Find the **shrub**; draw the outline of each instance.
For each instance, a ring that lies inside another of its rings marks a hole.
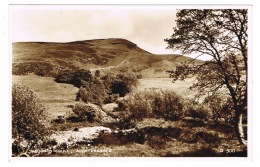
[[[151,148],[156,149],[165,149],[166,147],[167,139],[160,136],[150,136],[148,139],[147,143]]]
[[[220,142],[220,138],[217,133],[208,132],[200,131],[202,132],[198,132],[195,134],[198,139],[199,141],[199,139],[203,139],[206,143],[210,143],[219,144]]]
[[[132,91],[132,90],[136,85],[138,80],[136,75],[135,75],[131,73],[128,73],[124,74],[117,74],[116,76],[112,74],[107,75],[101,78],[102,79],[108,94],[119,94],[120,97],[122,97],[126,95],[128,93]]]
[[[58,73],[60,71],[60,67],[47,62],[24,62],[26,63],[13,64],[12,67],[12,73],[15,75],[27,75],[31,73],[32,73],[39,76],[46,76],[55,77]]]
[[[95,73],[95,77],[100,77],[101,75],[101,74],[100,70],[96,70]]]
[[[44,112],[45,109],[41,101],[39,100],[34,91],[33,91],[24,85],[14,84],[12,87],[12,137],[16,142],[13,143],[13,147],[21,147],[19,146],[22,141],[26,141],[27,145],[26,148],[27,152],[31,146],[37,145],[37,142],[44,139],[48,132],[46,127],[46,123],[44,121],[45,117]],[[21,154],[19,153],[24,151],[22,150],[19,151],[14,153],[16,155]]]
[[[54,123],[61,124],[65,123],[66,120],[64,115],[58,115],[57,118],[54,119],[50,122]]]
[[[167,119],[175,120],[183,116],[183,105],[184,101],[182,97],[174,92],[170,91],[162,91],[158,93],[157,93],[153,100],[153,113],[155,113],[157,115]]]
[[[183,114],[183,98],[179,95],[171,91],[155,90],[151,90],[147,91],[144,91],[136,93],[129,95],[127,102],[128,111],[131,113],[132,117],[137,119],[141,119],[144,117],[162,117],[162,118],[174,120],[179,118],[184,115]]]
[[[76,96],[76,100],[78,101],[89,102],[99,105],[101,105],[108,96],[105,90],[105,89],[104,85],[98,80],[99,79],[93,78],[93,80],[88,82],[83,83],[83,84],[80,88]]]
[[[137,79],[136,75],[132,74],[133,73],[129,73],[127,74],[118,74],[116,77],[116,78],[111,86],[112,90],[112,93],[117,94],[117,92],[120,96],[121,97],[125,96],[125,95],[131,91],[132,91],[133,87],[135,87],[137,83],[138,80]]]
[[[73,71],[71,70],[62,70],[64,71],[60,71],[58,75],[55,77],[55,81],[59,83],[70,83],[71,85],[73,78]]]
[[[143,78],[142,74],[138,74],[137,77],[137,79],[142,79]]]
[[[234,110],[233,112],[232,107],[233,109],[231,99],[224,96],[224,95],[219,94],[215,94],[211,96],[209,96],[204,100],[203,105],[207,106],[212,112],[212,118],[215,123],[231,123],[233,122],[234,114]],[[224,122],[222,121],[220,120],[224,120]]]
[[[90,82],[94,80],[93,75],[92,77],[91,71],[87,70],[86,70],[80,69],[82,70],[78,70],[74,71],[73,76],[72,83],[70,83],[77,87],[79,87],[86,83],[86,82]]]
[[[93,122],[96,116],[95,113],[95,109],[94,111],[93,107],[86,105],[88,104],[82,103],[77,103],[73,109],[74,114],[76,114],[81,121],[86,121]]]
[[[90,71],[88,70],[80,69],[82,70],[75,70],[77,71],[70,70],[66,70],[60,71],[58,75],[55,77],[55,81],[59,83],[65,83],[72,84],[77,87],[79,87],[83,85],[85,83],[93,80],[93,76],[92,76]]]
[[[212,118],[212,113],[210,109],[205,105],[204,104],[200,104],[197,102],[193,100],[187,100],[185,104],[185,109],[184,113],[185,111],[185,116],[189,116],[193,118],[198,118],[206,120],[211,120]]]
[[[152,108],[152,102],[148,99],[145,97],[145,93],[148,93],[146,92],[138,93],[130,94],[128,99],[127,100],[127,109],[131,115],[132,120],[133,119],[140,120],[144,118],[145,117],[150,117],[152,114],[153,109]]]
[[[124,100],[119,100],[117,101],[118,107],[114,110],[119,111],[123,111],[127,110],[127,101],[123,99]]]
[[[109,96],[111,100],[111,102],[116,102],[118,100],[119,96],[119,94],[113,94]]]
[[[103,84],[97,77],[93,77],[90,71],[89,70],[85,70],[81,69],[83,70],[78,70],[74,71],[70,70],[65,70],[60,72],[55,79],[56,82],[73,84],[75,86],[79,88],[80,88],[76,96],[76,100],[81,101],[87,102],[91,102],[99,105],[103,103],[105,98],[108,96],[106,92],[106,90]]]
[[[76,95],[76,100],[78,101],[82,101],[87,103],[88,101],[88,92],[85,88],[81,87],[80,86],[79,90]]]

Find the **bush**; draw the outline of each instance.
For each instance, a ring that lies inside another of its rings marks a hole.
[[[91,71],[87,70],[80,69],[82,70],[76,70],[73,74],[72,84],[77,87],[79,87],[83,85],[87,82],[90,82],[94,80],[93,75],[92,77]]]
[[[234,113],[235,112],[231,109],[233,108],[232,105],[231,99],[220,94],[215,94],[211,96],[209,96],[204,100],[203,105],[207,106],[212,112],[212,118],[215,123],[233,123]]]
[[[59,83],[67,83],[71,84],[73,79],[73,71],[71,70],[62,70],[64,71],[60,71],[58,75],[55,77],[55,81]]]
[[[65,123],[66,120],[64,115],[58,115],[57,118],[56,118],[51,121],[52,123],[61,124]]]
[[[20,147],[20,142],[24,142],[29,144],[26,144],[26,150],[31,147],[38,144],[37,143],[38,141],[43,140],[47,133],[48,132],[44,121],[46,118],[44,114],[45,109],[41,101],[39,100],[34,91],[30,90],[29,88],[24,85],[13,84],[12,89],[12,138],[16,141],[13,143],[13,147]],[[12,152],[16,155],[21,154],[19,153],[24,151],[22,150],[21,150],[17,152]]]
[[[165,119],[168,119],[173,120],[178,119],[183,116],[183,102],[184,102],[183,98],[179,95],[171,91],[155,90],[148,90],[150,91],[145,91],[136,93],[129,95],[127,102],[128,111],[130,112],[132,117],[136,119],[141,119],[145,117],[161,117]]]
[[[127,110],[127,105],[128,107],[127,101],[123,99],[124,100],[119,100],[117,101],[118,107],[114,110],[119,111],[123,111]]]
[[[153,113],[155,113],[157,115],[167,119],[175,120],[183,116],[183,105],[184,101],[182,97],[174,92],[170,91],[161,91],[154,97],[153,104]]]
[[[138,74],[137,77],[137,79],[142,79],[143,78],[142,74]]]
[[[95,73],[95,77],[101,77],[101,73],[100,70],[96,70]]]
[[[40,76],[47,76],[54,77],[59,73],[60,69],[60,67],[56,65],[50,64],[52,63],[42,62],[24,62],[26,63],[13,64],[12,67],[12,73],[15,75],[27,75],[32,73],[33,74]]]
[[[102,79],[108,94],[119,94],[120,97],[122,97],[131,92],[133,88],[137,85],[137,80],[138,82],[137,76],[131,73],[127,73],[125,74],[117,74],[116,76],[112,74],[108,75],[105,76],[100,79]]]
[[[187,100],[185,104],[185,116],[189,116],[193,118],[197,118],[207,120],[207,121],[212,119],[212,112],[208,107],[208,106],[203,104],[199,104],[199,103],[193,100]]]
[[[59,73],[55,79],[56,82],[73,84],[75,86],[79,88],[80,88],[76,96],[76,100],[78,101],[89,102],[100,105],[104,102],[104,99],[108,96],[106,92],[106,90],[103,84],[97,77],[93,77],[90,71],[89,70],[85,70],[81,69],[83,70],[78,70],[74,71],[70,70],[65,70]]]
[[[55,77],[55,81],[59,83],[65,83],[72,84],[77,87],[79,88],[80,87],[85,83],[93,80],[93,76],[92,76],[90,71],[88,70],[80,69],[82,70],[75,70],[77,71],[70,70],[66,70],[60,71],[58,75]]]
[[[100,79],[94,76],[94,78],[89,70],[78,70],[74,71],[70,70],[63,70],[65,71],[61,71],[56,77],[55,80],[56,82],[73,84],[75,86],[79,88],[80,88],[77,94],[76,99],[76,100],[81,101],[94,103],[100,105],[105,102],[105,103],[109,103],[115,101],[117,98],[117,93],[120,97],[124,96],[132,90],[134,86],[136,86],[137,82],[137,78],[135,75],[131,74],[118,74],[115,76],[111,74],[104,76]]]
[[[76,100],[78,101],[82,101],[86,103],[89,102],[99,105],[101,105],[108,96],[106,93],[105,87],[104,86],[98,79],[94,78],[92,79],[94,80],[87,82],[83,83],[83,84],[80,88],[76,96]]]
[[[96,116],[95,113],[96,113],[94,109],[93,108],[93,107],[86,105],[88,104],[82,103],[77,103],[73,109],[74,114],[76,114],[81,121],[86,121],[93,122]]]
[[[153,112],[151,99],[149,99],[145,96],[147,92],[142,92],[138,93],[130,94],[127,100],[127,110],[128,110],[130,114],[132,119],[139,120],[143,119],[143,118],[152,116],[152,110]]]
[[[220,138],[217,133],[208,132],[200,131],[202,132],[198,132],[197,131],[196,136],[199,141],[199,139],[203,139],[206,143],[210,143],[219,144],[220,142]]]

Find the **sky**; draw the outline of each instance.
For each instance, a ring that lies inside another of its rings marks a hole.
[[[176,16],[176,10],[173,5],[144,5],[101,5],[97,6],[93,5],[51,5],[13,5],[9,8],[10,16],[10,38],[12,42],[26,42],[30,41],[53,42],[68,42],[82,40],[113,38],[123,38],[133,42],[143,49],[155,54],[170,54],[174,52],[170,49],[166,49],[167,43],[163,41],[172,35],[175,24]]]

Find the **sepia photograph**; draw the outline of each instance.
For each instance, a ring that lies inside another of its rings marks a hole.
[[[248,157],[249,133],[249,117],[252,111],[248,109],[250,84],[249,83],[251,53],[249,49],[251,24],[248,20],[252,9],[247,6],[189,6],[167,5],[9,5],[9,24],[11,56],[11,128],[10,157],[173,157]]]

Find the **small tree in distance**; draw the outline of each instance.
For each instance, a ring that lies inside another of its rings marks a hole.
[[[183,55],[195,53],[199,55],[197,58],[204,54],[208,56],[212,59],[199,64],[195,64],[191,62],[186,62],[175,68],[177,69],[168,71],[174,82],[179,79],[183,80],[186,78],[195,76],[197,80],[191,88],[197,89],[200,95],[207,94],[211,96],[218,92],[225,92],[225,94],[231,98],[232,104],[232,108],[234,112],[234,126],[237,137],[240,144],[246,144],[247,142],[244,135],[242,121],[242,115],[247,113],[247,76],[248,72],[247,65],[247,59],[248,55],[247,50],[248,33],[247,35],[248,25],[248,15],[246,9],[224,9],[222,10],[179,10],[177,13],[176,28],[175,26],[173,36],[165,40],[168,44],[168,48],[176,50],[181,50]]]
[[[101,75],[101,74],[100,70],[96,70],[95,73],[95,77],[100,77]]]

